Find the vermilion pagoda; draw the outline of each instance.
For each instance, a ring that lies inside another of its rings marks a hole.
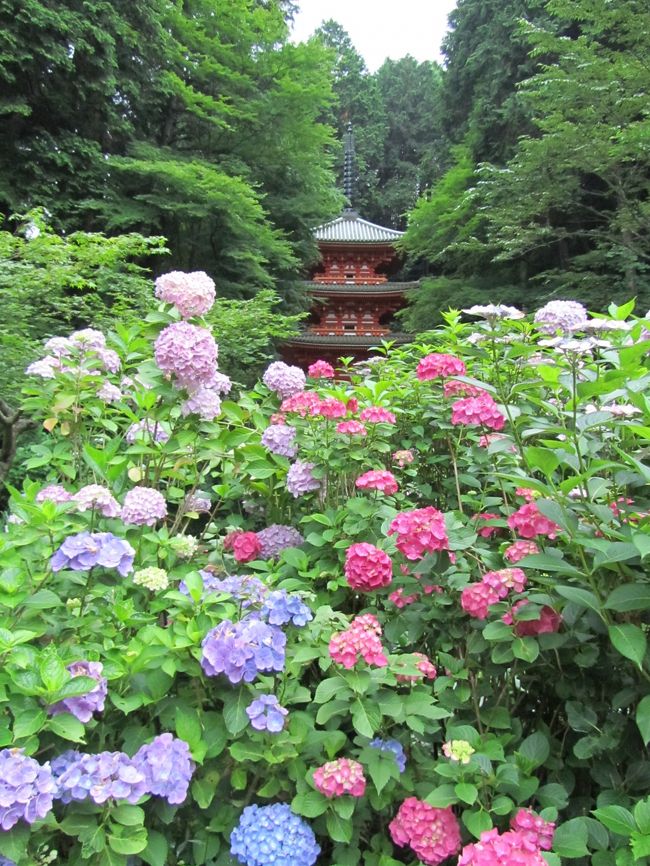
[[[389,274],[397,267],[397,255],[394,245],[403,232],[377,225],[361,218],[353,208],[346,208],[339,217],[316,228],[313,234],[319,245],[321,262],[305,286],[314,302],[306,331],[285,345],[283,355],[287,361],[305,368],[317,359],[323,359],[336,366],[339,358],[352,356],[356,360],[364,360],[382,340],[406,341],[408,336],[393,331],[391,327],[394,314],[405,305],[404,294],[406,290],[417,287],[418,283],[389,282]],[[350,201],[353,149],[350,131],[346,143],[346,193]]]

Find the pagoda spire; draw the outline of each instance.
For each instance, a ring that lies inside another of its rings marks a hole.
[[[347,206],[346,210],[353,210],[353,204],[354,181],[355,165],[355,147],[352,123],[349,120],[344,138],[344,163],[343,180],[344,194],[347,200]]]

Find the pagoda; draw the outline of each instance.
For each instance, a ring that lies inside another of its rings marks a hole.
[[[345,143],[344,188],[349,205],[339,217],[315,228],[313,234],[319,248],[321,260],[304,286],[313,301],[306,331],[284,344],[283,355],[287,361],[305,368],[315,360],[322,359],[336,366],[339,358],[352,356],[356,361],[366,359],[383,340],[406,342],[410,337],[393,331],[391,327],[395,313],[405,306],[405,292],[418,286],[417,282],[391,282],[388,277],[399,266],[395,243],[404,233],[363,220],[351,206],[354,168],[354,144],[351,129],[349,125]]]

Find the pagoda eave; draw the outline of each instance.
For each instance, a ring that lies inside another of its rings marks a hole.
[[[406,291],[417,289],[419,286],[419,282],[387,282],[370,284],[354,283],[330,283],[310,281],[306,281],[304,285],[312,295],[324,296],[333,295],[354,296],[359,295],[366,296],[389,297],[393,296],[401,298]]]

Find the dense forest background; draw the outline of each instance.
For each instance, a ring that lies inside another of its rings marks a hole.
[[[529,309],[550,296],[573,297],[596,309],[636,295],[642,310],[650,304],[650,125],[650,11],[643,0],[459,0],[443,47],[444,65],[390,59],[372,75],[341,26],[331,20],[306,44],[290,43],[290,23],[298,5],[288,0],[188,0],[180,5],[158,0],[0,0],[0,211],[7,220],[0,238],[4,267],[0,290],[15,303],[22,347],[93,309],[101,321],[112,309],[138,311],[147,270],[204,269],[215,278],[221,298],[261,299],[268,315],[278,300],[284,314],[305,308],[301,278],[316,254],[309,229],[341,209],[342,132],[349,121],[355,129],[357,165],[354,205],[367,219],[407,230],[403,242],[406,276],[425,278],[402,322],[411,331],[425,330],[451,304],[494,301],[515,302]],[[52,280],[46,303],[42,298],[47,243],[71,266]],[[0,342],[18,339],[5,317]],[[72,276],[82,248],[83,274]]]

